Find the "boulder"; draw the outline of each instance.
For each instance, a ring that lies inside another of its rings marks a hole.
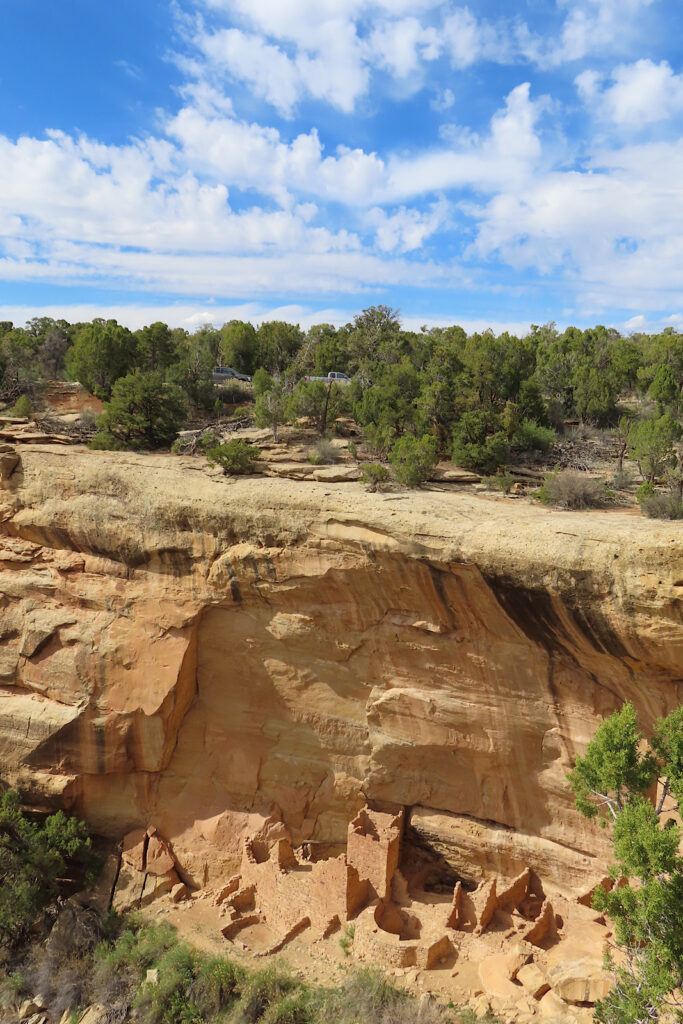
[[[523,987],[534,999],[539,1000],[549,991],[550,987],[546,974],[536,963],[527,963],[518,970],[516,979]]]
[[[584,953],[576,949],[564,950],[561,962],[549,969],[548,978],[554,992],[567,1002],[579,1004],[594,1003],[608,994],[613,984],[613,978],[603,970],[600,962],[589,952]]]
[[[159,876],[163,876],[175,870],[175,860],[171,851],[169,844],[158,835],[155,830],[149,837],[145,862],[145,869],[148,874]]]
[[[559,1021],[565,1021],[568,1013],[568,1006],[554,991],[550,990],[538,1001],[538,1010],[540,1015],[545,1018],[556,1019]]]
[[[136,829],[126,834],[123,841],[122,855],[122,861],[133,868],[138,871],[143,871],[145,866],[145,857],[148,838],[146,830],[142,829]]]
[[[53,925],[45,944],[48,951],[55,954],[80,954],[90,951],[101,940],[101,933],[99,920],[95,911],[82,906],[73,897],[61,908]]]
[[[503,954],[495,954],[488,957],[481,962],[478,969],[481,982],[487,996],[500,998],[509,1001],[516,1001],[521,994],[520,988],[510,980],[511,972],[514,968],[510,956]]]
[[[170,896],[172,903],[178,903],[188,899],[190,894],[187,886],[183,883],[179,882],[171,888]]]

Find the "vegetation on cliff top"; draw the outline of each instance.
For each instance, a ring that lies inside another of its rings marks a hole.
[[[680,854],[683,831],[675,818],[683,802],[683,705],[658,722],[646,745],[638,728],[634,707],[628,703],[602,723],[583,758],[578,758],[569,779],[580,811],[588,817],[597,817],[612,830],[614,863],[610,870],[610,885],[598,887],[592,905],[601,912],[607,912],[615,925],[615,945],[606,962],[614,976],[615,986],[608,996],[596,1005],[595,1018],[603,1024],[640,1024],[683,1015],[683,859]],[[657,784],[656,803],[648,798]]]
[[[100,445],[115,444],[141,448],[166,444],[186,415],[178,399],[181,392],[189,415],[199,410],[211,415],[223,403],[255,399],[255,423],[272,428],[275,438],[280,425],[303,416],[322,437],[342,414],[353,417],[376,459],[391,457],[410,482],[418,482],[427,447],[465,467],[490,475],[527,452],[547,450],[568,420],[613,430],[621,461],[628,451],[645,481],[666,485],[667,501],[643,502],[647,514],[683,516],[680,415],[683,384],[683,335],[668,327],[658,335],[635,334],[625,337],[610,327],[556,329],[555,325],[533,326],[525,337],[487,332],[468,335],[459,325],[412,331],[402,329],[396,310],[374,305],[340,328],[317,324],[306,333],[285,322],[264,322],[259,328],[234,320],[217,329],[207,324],[191,334],[158,322],[133,333],[112,320],[77,324],[37,317],[22,328],[0,323],[0,402],[38,394],[42,377],[72,375],[110,404],[100,423]],[[253,392],[235,384],[234,393],[213,388],[211,374],[217,363],[254,376]],[[331,370],[344,372],[353,379],[349,387],[303,382],[304,375],[324,375]]]

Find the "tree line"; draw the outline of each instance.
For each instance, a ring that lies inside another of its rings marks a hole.
[[[466,468],[493,474],[518,452],[547,449],[567,419],[611,429],[641,466],[643,478],[651,482],[676,468],[683,380],[683,336],[670,326],[656,334],[636,333],[626,336],[606,326],[559,331],[555,324],[533,325],[524,337],[488,331],[468,334],[459,326],[405,330],[396,311],[382,304],[365,309],[342,327],[320,324],[305,332],[294,324],[269,320],[258,327],[235,319],[218,328],[207,324],[192,332],[157,322],[133,332],[111,319],[74,324],[41,316],[20,327],[0,322],[0,400],[13,401],[20,395],[32,395],[44,377],[77,380],[110,406],[101,432],[102,444],[147,447],[169,444],[189,410],[214,410],[217,394],[210,378],[214,365],[226,365],[253,376],[256,422],[277,429],[279,424],[306,415],[322,435],[341,414],[352,415],[379,458],[388,456],[401,438],[429,439],[429,447]],[[347,388],[302,382],[305,375],[322,376],[333,370],[345,372],[353,381]]]

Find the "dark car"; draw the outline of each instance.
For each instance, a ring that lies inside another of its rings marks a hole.
[[[213,368],[212,375],[212,381],[215,383],[223,383],[232,380],[236,380],[248,382],[252,382],[252,377],[247,374],[241,373],[230,367],[217,366]]]

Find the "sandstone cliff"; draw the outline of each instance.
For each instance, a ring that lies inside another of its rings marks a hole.
[[[295,845],[308,841],[337,852],[346,842],[348,824],[366,802],[393,812],[405,807],[411,840],[468,882],[495,873],[511,877],[531,864],[549,891],[584,892],[604,873],[605,837],[574,812],[564,774],[602,719],[628,697],[648,722],[679,704],[683,695],[683,536],[680,526],[618,513],[561,513],[450,490],[372,496],[356,483],[338,485],[267,478],[225,479],[199,459],[103,453],[21,446],[19,460],[5,452],[0,493],[0,774],[38,804],[67,805],[113,836],[152,824],[169,840],[185,881],[202,886],[237,871],[250,813],[278,807]]]

